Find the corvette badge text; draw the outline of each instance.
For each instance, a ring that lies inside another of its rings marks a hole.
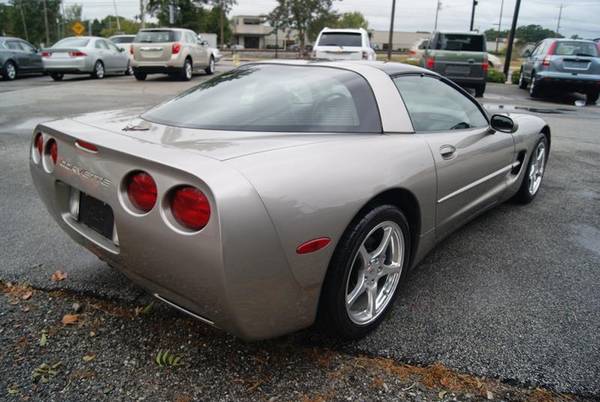
[[[109,187],[112,183],[110,179],[100,176],[84,168],[81,168],[63,159],[60,162],[59,166],[76,174],[84,179],[92,181],[100,184],[105,187]]]

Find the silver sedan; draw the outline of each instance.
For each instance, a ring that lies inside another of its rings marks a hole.
[[[89,74],[94,78],[104,78],[106,74],[131,74],[129,54],[122,49],[118,48],[114,43],[106,39],[98,37],[81,36],[79,37],[71,37],[63,39],[56,43],[51,48],[47,48],[42,51],[42,58],[45,72],[49,73],[54,80],[62,80],[65,74]]]
[[[268,62],[248,64],[207,81],[143,114],[126,110],[96,113],[37,125],[31,140],[30,166],[34,184],[47,208],[62,229],[83,246],[130,277],[158,299],[197,318],[246,339],[264,339],[307,327],[317,321],[340,338],[359,338],[376,328],[390,309],[407,274],[444,237],[479,214],[511,198],[529,204],[539,192],[551,143],[550,127],[540,118],[529,115],[488,115],[476,100],[455,84],[433,72],[404,64],[372,62]]]

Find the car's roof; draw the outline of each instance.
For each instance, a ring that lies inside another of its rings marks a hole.
[[[144,28],[139,30],[142,31],[189,31],[194,32],[190,29],[185,28],[167,27],[158,27],[156,28]]]
[[[341,32],[356,33],[360,33],[367,32],[365,29],[361,28],[332,28],[327,27],[323,28],[322,32]]]
[[[267,60],[263,61],[259,61],[251,64],[275,64],[282,65],[311,66],[321,66],[352,70],[367,67],[380,70],[389,75],[417,73],[426,73],[436,75],[432,71],[412,65],[397,62],[377,61],[360,61],[346,60],[334,61],[316,60],[312,61],[306,60]]]
[[[6,36],[0,36],[0,40],[20,40],[25,41],[24,39],[16,37]]]
[[[481,32],[471,31],[437,31],[433,33],[446,34],[461,35],[465,35],[482,36],[485,34]]]
[[[89,39],[87,40],[94,39],[107,39],[105,38],[104,38],[96,36],[70,36],[60,39],[60,40],[76,38],[79,39]]]
[[[116,34],[118,35],[113,35],[108,38],[124,37],[134,37],[137,35],[131,34]]]
[[[594,44],[596,43],[592,40],[584,39],[578,39],[560,38],[546,38],[549,40],[553,40],[561,42],[575,42],[590,43]]]

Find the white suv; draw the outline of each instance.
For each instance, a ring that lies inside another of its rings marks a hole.
[[[313,58],[319,59],[336,60],[376,60],[376,52],[371,48],[368,33],[365,29],[344,29],[324,28],[319,34],[313,50]]]

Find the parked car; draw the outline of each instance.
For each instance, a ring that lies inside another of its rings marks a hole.
[[[100,79],[104,78],[106,74],[130,74],[130,63],[128,54],[107,39],[93,36],[77,36],[75,37],[69,37],[61,40],[49,48],[43,49],[42,56],[45,71],[56,81],[62,80],[65,74],[89,74],[94,78]]]
[[[482,97],[485,91],[487,72],[489,68],[485,35],[474,32],[434,32],[428,46],[425,50],[421,59],[421,66],[441,74],[462,86],[475,89],[475,97]]]
[[[194,71],[203,71],[207,74],[213,74],[215,70],[215,65],[217,58],[214,53],[215,49],[209,47],[207,42],[190,30],[175,28],[158,28],[156,29],[144,29],[139,31],[132,45],[133,60],[132,65],[135,77],[139,80],[145,80],[148,74],[161,73],[179,77],[184,80],[191,80]]]
[[[128,53],[130,53],[131,45],[135,39],[136,35],[128,35],[122,34],[124,35],[116,35],[109,37],[109,40],[113,42],[116,46],[124,50]]]
[[[420,61],[424,54],[426,49],[429,44],[429,39],[420,39],[409,49],[408,54],[408,59],[414,61]],[[488,64],[489,68],[496,69],[502,67],[502,63],[500,59],[496,56],[488,52],[487,54]]]
[[[376,60],[376,52],[371,48],[368,33],[364,28],[356,29],[341,29],[325,28],[319,33],[313,49],[313,58],[325,60]]]
[[[585,40],[559,39],[545,39],[537,44],[533,50],[525,54],[525,59],[520,69],[519,87],[523,89],[529,88],[529,92],[532,97],[540,97],[553,91],[581,92],[587,95],[586,104],[595,104],[599,98],[600,90],[600,52],[599,45],[593,41]]]
[[[42,59],[36,48],[28,42],[19,38],[9,37],[0,37],[0,74],[4,80],[14,80],[17,76],[35,73],[43,73],[43,68]]]
[[[377,327],[393,304],[408,272],[445,236],[484,211],[512,197],[525,204],[532,201],[540,189],[551,142],[549,126],[536,115],[488,115],[484,108],[459,86],[434,72],[401,63],[273,61],[247,64],[209,80],[141,115],[124,109],[47,122],[36,126],[30,144],[30,169],[36,189],[54,220],[76,241],[147,289],[154,297],[197,318],[246,339],[269,338],[310,326],[317,319],[338,337],[359,338]]]

